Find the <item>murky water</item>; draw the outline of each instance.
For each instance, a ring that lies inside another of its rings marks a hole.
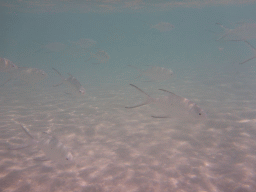
[[[206,1],[204,6],[196,1],[191,4],[185,1],[169,3],[164,1],[158,3],[124,2],[112,2],[83,3],[50,1],[54,4],[45,4],[41,1],[27,9],[23,2],[6,2],[1,7],[1,23],[3,35],[0,36],[0,86],[0,191],[110,191],[138,191],[167,191],[252,192],[256,190],[256,90],[255,58],[241,65],[240,63],[252,57],[254,53],[245,41],[230,41],[225,39],[218,23],[226,27],[224,33],[231,34],[229,24],[242,22],[255,23],[256,3],[249,3],[241,7],[237,1],[226,5]],[[245,34],[244,29],[242,35],[251,34],[246,41],[255,48],[256,44],[251,31]],[[126,108],[140,104],[149,99],[148,104],[135,108]],[[204,119],[193,116],[199,112],[204,111]],[[66,159],[71,157],[73,162],[65,164]],[[79,91],[81,87],[86,90],[83,95]],[[31,134],[32,138],[24,131],[21,125]],[[61,77],[52,68],[61,72]],[[135,78],[139,75],[146,76],[142,78]],[[61,86],[53,86],[62,82]],[[8,64],[3,58],[8,59]]]

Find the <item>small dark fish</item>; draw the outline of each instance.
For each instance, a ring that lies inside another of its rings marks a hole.
[[[245,42],[250,46],[254,53],[254,56],[238,64],[243,64],[255,58],[256,58],[256,51],[255,47],[250,44],[249,42],[245,41],[243,42]]]
[[[66,73],[70,76],[68,78],[64,78],[59,71],[58,72],[55,68],[51,68],[58,74],[59,74],[62,79],[62,82],[56,85],[53,85],[55,86],[53,87],[58,86],[64,83],[64,82],[68,82],[70,84],[74,87],[75,87],[77,91],[78,91],[82,94],[86,93],[85,92],[85,90],[82,86],[78,80],[69,73]]]
[[[73,161],[73,157],[70,151],[59,141],[56,138],[45,132],[43,132],[43,137],[38,140],[35,139],[23,125],[20,125],[21,127],[31,140],[29,144],[18,146],[20,147],[12,148],[8,148],[11,150],[16,150],[20,149],[34,145],[37,145],[45,154],[47,158],[44,158],[44,160],[48,160],[49,157],[49,159],[61,164],[65,164],[70,163]]]
[[[129,84],[132,86],[147,96],[147,97],[146,101],[140,104],[133,106],[124,108],[134,108],[142,106],[147,104],[154,103],[161,109],[165,112],[165,115],[161,116],[153,116],[151,117],[158,118],[171,118],[170,114],[172,114],[176,112],[177,111],[181,112],[181,116],[184,113],[188,112],[196,117],[207,117],[207,115],[204,111],[204,110],[200,108],[197,104],[185,98],[163,89],[158,89],[160,90],[169,93],[168,97],[160,98],[153,98],[142,90],[136,86],[132,84]]]

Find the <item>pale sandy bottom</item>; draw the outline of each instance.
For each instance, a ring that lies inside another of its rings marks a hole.
[[[189,76],[173,83],[164,83],[160,85],[156,83],[145,83],[128,80],[122,84],[112,83],[86,87],[87,92],[83,97],[65,94],[62,87],[54,88],[37,86],[37,89],[11,83],[0,90],[0,191],[35,191],[39,192],[52,191],[102,191],[117,192],[134,191],[138,192],[163,191],[181,191],[188,192],[209,191],[216,192],[220,191],[235,192],[256,191],[256,110],[254,76],[245,76],[231,81],[232,75],[220,78],[213,78],[209,76],[202,82],[191,72]],[[185,117],[178,119],[157,119],[150,117],[157,113],[151,105],[133,109],[126,109],[125,106],[137,104],[144,99],[143,95],[128,84],[133,83],[153,96],[164,95],[156,89],[164,88],[191,99],[207,112],[209,117],[205,120],[195,120]],[[23,124],[36,137],[45,130],[55,136],[72,151],[75,161],[72,165],[59,165],[52,161],[37,161],[33,159],[44,154],[34,147],[18,150],[8,150],[8,147],[26,143],[28,137],[22,130],[19,123]]]

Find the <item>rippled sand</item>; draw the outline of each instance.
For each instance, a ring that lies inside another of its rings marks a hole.
[[[256,187],[256,128],[255,91],[253,91],[253,79],[248,78],[246,82],[234,81],[215,79],[208,77],[208,81],[197,83],[192,73],[191,76],[184,79],[173,86],[169,84],[154,84],[137,82],[138,86],[151,95],[160,94],[158,88],[166,89],[193,100],[209,114],[206,121],[199,121],[187,118],[182,119],[155,119],[150,116],[158,112],[150,105],[132,109],[125,109],[125,107],[144,100],[144,96],[128,84],[105,84],[86,88],[86,95],[82,97],[64,93],[64,87],[55,88],[48,86],[38,87],[34,89],[14,84],[1,88],[0,99],[0,191],[107,191],[112,192],[141,191],[214,191],[253,191]],[[70,148],[75,160],[74,164],[60,165],[52,161],[35,161],[34,158],[44,156],[43,152],[34,147],[17,150],[8,150],[8,147],[23,144],[29,139],[20,127],[19,123],[24,124],[35,137],[40,137],[40,133],[46,131],[57,137],[66,146]]]

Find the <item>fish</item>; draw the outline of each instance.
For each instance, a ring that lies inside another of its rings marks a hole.
[[[96,62],[92,63],[95,64],[106,63],[110,58],[108,54],[103,50],[99,50],[95,53],[90,52],[91,56],[90,58],[85,61],[86,62],[90,61],[93,57],[94,58],[99,62],[95,63]]]
[[[243,64],[255,58],[256,58],[256,51],[255,47],[251,45],[248,41],[243,41],[246,43],[250,46],[254,53],[254,56],[238,64]]]
[[[142,76],[144,76],[151,80],[149,81],[154,81],[158,82],[165,81],[171,77],[172,77],[173,73],[174,72],[170,69],[169,69],[162,67],[156,66],[152,66],[149,68],[145,70],[142,70],[134,66],[130,65],[127,65],[134,68],[140,72],[139,76],[137,77],[136,78],[136,79]]]
[[[224,35],[221,36],[217,41],[221,40],[230,41],[244,41],[249,40],[256,39],[256,23],[251,23],[241,22],[243,23],[238,23],[238,27],[231,29],[227,28],[219,23],[215,23],[221,26],[224,30]]]
[[[36,140],[22,124],[20,124],[20,125],[23,130],[31,140],[29,143],[29,144],[22,145],[18,147],[12,148],[8,148],[11,150],[16,150],[25,148],[30,146],[35,145],[43,151],[46,157],[47,158],[41,159],[38,158],[34,160],[51,160],[57,163],[61,164],[65,164],[72,163],[74,159],[72,154],[68,149],[66,146],[53,136],[45,132],[43,132],[43,136],[40,140]]]
[[[26,82],[26,83],[31,85],[32,84],[38,83],[40,81],[47,77],[47,74],[42,70],[35,68],[19,67],[19,71],[17,75],[18,78],[24,82]]]
[[[54,85],[53,86],[55,87],[60,85],[64,83],[65,82],[67,82],[73,86],[79,93],[84,94],[85,94],[85,90],[79,81],[69,73],[66,73],[70,76],[68,78],[64,78],[59,71],[58,72],[55,68],[51,68],[58,74],[59,74],[62,79],[61,83]]]
[[[41,45],[41,47],[33,53],[37,53],[40,52],[44,50],[47,52],[45,53],[56,53],[64,51],[66,49],[66,45],[62,43],[58,42],[51,42],[53,43],[49,43],[44,45],[40,43],[37,43]]]
[[[9,73],[11,77],[6,81],[2,84],[0,86],[3,86],[11,80],[20,78],[19,79],[27,83],[32,84],[36,83],[41,80],[48,76],[47,75],[43,70],[41,70],[36,68],[20,67],[14,64],[9,60],[4,58],[0,58],[0,71]]]
[[[171,118],[170,114],[174,114],[178,117],[181,115],[186,115],[186,114],[201,118],[201,117],[206,118],[207,116],[206,112],[202,109],[195,103],[191,101],[186,98],[179,96],[169,91],[162,89],[158,89],[167,93],[168,93],[168,97],[158,98],[153,98],[142,90],[136,86],[132,84],[130,84],[130,85],[138,90],[143,93],[147,97],[146,101],[145,101],[140,104],[134,106],[126,107],[124,108],[134,108],[138,107],[152,103],[155,103],[161,109],[165,112],[165,115],[160,116],[156,116],[152,115],[151,117],[156,118]],[[176,112],[180,113],[179,114],[175,114]]]
[[[167,32],[172,30],[173,28],[174,30],[174,25],[171,24],[167,22],[159,22],[158,24],[150,26],[152,27],[150,28],[154,28],[161,32]]]
[[[76,46],[83,49],[88,49],[94,46],[94,44],[95,46],[97,42],[91,39],[82,38],[77,41],[69,41],[69,43],[70,43],[74,46]]]

